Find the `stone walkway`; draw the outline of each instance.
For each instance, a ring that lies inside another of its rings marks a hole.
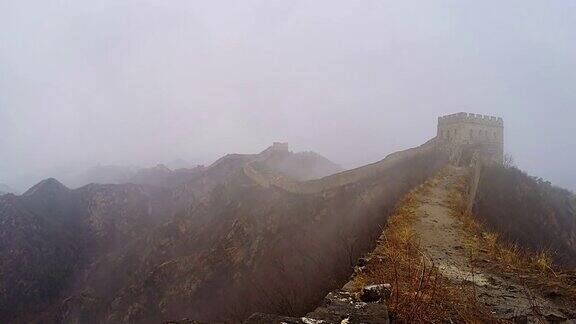
[[[429,259],[441,272],[445,276],[454,282],[475,285],[476,296],[478,301],[492,311],[496,317],[504,319],[525,319],[538,322],[533,310],[535,306],[543,317],[551,320],[564,318],[565,316],[561,309],[548,300],[531,292],[525,287],[482,268],[473,268],[470,253],[465,247],[463,224],[451,215],[449,203],[449,197],[451,190],[456,190],[456,181],[466,173],[464,168],[450,167],[444,177],[439,177],[429,192],[419,198],[420,204],[417,210],[418,219],[414,227],[419,236],[421,245]]]

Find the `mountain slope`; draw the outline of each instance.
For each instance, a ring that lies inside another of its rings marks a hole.
[[[57,300],[62,298],[73,284],[74,277],[80,273],[81,269],[97,255],[102,255],[142,235],[147,230],[158,225],[170,210],[164,203],[170,195],[156,189],[133,185],[112,186],[100,185],[91,185],[75,190],[70,190],[54,179],[47,179],[33,187],[21,196],[7,195],[0,197],[0,289],[0,321],[9,322],[17,318],[22,321],[33,318]]]
[[[74,207],[70,191],[52,178],[38,184],[22,196],[7,195],[0,197],[0,261],[0,270],[1,276],[0,287],[0,321],[5,322],[22,312],[31,313],[39,309],[57,296],[65,285],[67,280],[74,271],[81,259],[81,251],[83,247],[83,234],[78,221],[67,216],[73,212]]]
[[[489,166],[482,169],[477,201],[474,208],[474,213],[490,228],[502,233],[503,237],[510,242],[515,242],[533,251],[548,251],[561,264],[571,267],[576,267],[576,196],[569,191],[556,187],[545,181],[530,176],[516,168],[506,168],[498,166]]]
[[[0,270],[11,275],[3,276],[0,291],[12,293],[0,296],[0,319],[5,322],[34,320],[42,322],[91,323],[155,322],[187,316],[211,321],[219,319],[240,320],[257,311],[285,311],[290,314],[305,313],[330,290],[342,283],[350,273],[353,261],[371,245],[389,210],[400,195],[424,180],[447,161],[443,154],[428,145],[400,154],[393,154],[381,162],[352,171],[303,182],[297,179],[328,174],[336,170],[336,166],[315,154],[300,155],[285,150],[269,149],[259,154],[230,154],[208,166],[183,175],[174,183],[162,182],[176,172],[163,167],[155,184],[89,185],[71,191],[53,178],[43,181],[21,196],[7,195],[0,200]],[[294,191],[284,184],[294,184]],[[276,300],[271,295],[284,297]]]
[[[304,314],[329,291],[341,284],[349,275],[355,259],[369,248],[397,198],[435,172],[446,161],[435,151],[423,151],[423,153],[402,161],[385,171],[349,184],[321,192],[308,194],[290,192],[275,186],[263,186],[245,173],[243,168],[237,169],[189,208],[177,214],[175,219],[118,253],[117,257],[102,259],[82,284],[82,290],[91,292],[86,298],[74,298],[65,322],[78,322],[82,313],[96,314],[94,321],[119,322],[152,322],[187,317],[211,321],[224,319],[238,321],[257,311]],[[230,156],[214,165],[226,164],[243,159],[239,156]],[[104,284],[107,280],[122,283],[118,285]],[[98,290],[99,285],[112,288]]]
[[[42,322],[59,321],[76,311],[66,307],[75,301],[73,292],[78,291],[82,297],[87,295],[82,286],[86,282],[96,283],[90,286],[97,293],[101,290],[105,293],[117,286],[121,287],[127,279],[121,276],[122,269],[110,273],[109,260],[114,260],[127,251],[148,250],[148,242],[135,244],[173,216],[178,209],[183,213],[194,206],[221,184],[241,172],[246,163],[255,159],[280,163],[291,157],[292,153],[281,155],[265,153],[247,155],[235,154],[226,156],[207,168],[182,169],[172,170],[162,166],[143,170],[123,179],[131,170],[104,167],[89,173],[97,178],[104,176],[120,176],[113,181],[137,182],[141,184],[102,185],[92,184],[73,190],[67,188],[55,179],[47,179],[34,186],[21,196],[5,195],[0,200],[0,271],[3,275],[0,284],[0,321],[26,320],[40,317]],[[86,314],[80,310],[76,318],[81,323]],[[73,295],[63,303],[64,296]]]

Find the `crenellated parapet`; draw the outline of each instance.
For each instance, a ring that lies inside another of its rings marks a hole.
[[[439,125],[444,125],[460,123],[472,123],[491,126],[503,126],[503,119],[500,117],[478,114],[462,112],[453,114],[439,117],[438,122]]]

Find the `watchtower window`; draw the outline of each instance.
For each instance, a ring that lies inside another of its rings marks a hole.
[[[473,132],[472,128],[469,132],[469,135],[470,139],[473,139]]]

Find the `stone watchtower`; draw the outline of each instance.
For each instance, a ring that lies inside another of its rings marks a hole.
[[[272,146],[269,148],[274,151],[285,151],[285,152],[289,151],[289,144],[286,142],[274,142]]]
[[[483,159],[503,164],[504,154],[503,123],[502,118],[470,113],[461,112],[455,114],[439,117],[438,122],[437,140],[448,148],[453,152],[458,164],[468,162],[473,153],[478,153]]]

